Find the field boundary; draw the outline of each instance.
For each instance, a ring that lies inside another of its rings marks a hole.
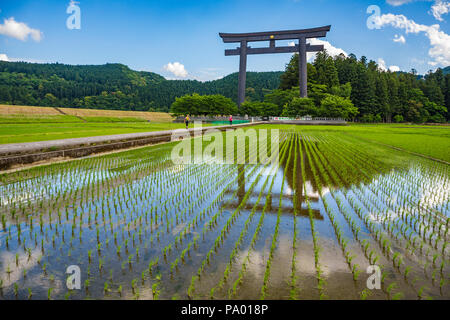
[[[64,112],[59,108],[57,107],[55,107],[53,108],[61,114],[66,116],[70,116],[70,115]],[[83,118],[77,115],[73,115],[82,121],[85,122],[86,122],[88,121]]]
[[[91,154],[140,146],[150,145],[162,142],[171,142],[172,133],[186,131],[178,129],[176,130],[171,130],[124,134],[78,138],[21,143],[9,144],[0,145],[0,171],[6,170],[13,165],[29,164],[40,161],[63,157],[80,158]],[[214,129],[224,131],[230,128],[236,128],[263,124],[259,122],[232,125],[203,127],[200,129],[192,128],[187,130],[192,137],[201,131],[201,134],[209,130]]]

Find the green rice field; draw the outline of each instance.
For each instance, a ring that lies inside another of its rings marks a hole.
[[[238,131],[238,137],[254,129],[260,140],[272,146],[272,130],[265,139],[262,129],[279,129],[279,146],[271,150],[279,162],[228,163],[224,160],[227,155],[238,156],[234,150],[224,150],[223,157],[216,151],[190,163],[174,164],[170,154],[178,141],[111,154],[36,167],[0,175],[0,299],[299,299],[410,300],[423,299],[450,300],[450,166],[444,162],[449,160],[449,138],[447,128],[411,128],[407,126],[354,126],[342,127],[261,125]],[[67,289],[68,266],[77,266],[80,271],[80,289]],[[374,267],[379,271],[379,289],[367,286]],[[249,161],[254,155],[261,160],[252,148],[246,148],[245,155]],[[409,153],[420,153],[443,161],[437,161]],[[205,141],[202,149],[205,155],[210,143]],[[397,150],[385,145],[401,148],[406,151]]]

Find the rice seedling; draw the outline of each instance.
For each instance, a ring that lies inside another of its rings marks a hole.
[[[69,298],[70,294],[49,290],[63,280],[57,265],[85,260],[85,290],[76,297],[90,296],[100,298],[112,292],[113,282],[124,284],[116,289],[120,297],[124,290],[132,290],[134,299],[141,297],[136,279],[151,288],[153,298],[221,298],[225,297],[284,298],[298,299],[312,288],[298,286],[303,262],[298,256],[303,230],[311,230],[311,255],[319,298],[336,297],[324,270],[329,269],[326,239],[331,241],[339,251],[336,257],[347,266],[348,282],[343,281],[341,285],[361,299],[371,299],[367,291],[354,292],[356,285],[363,281],[362,273],[367,265],[383,264],[382,283],[388,297],[394,299],[409,297],[412,289],[418,298],[446,298],[449,267],[449,169],[444,165],[391,151],[391,157],[380,156],[381,147],[374,150],[372,145],[336,131],[298,128],[289,131],[284,128],[280,133],[279,161],[277,165],[267,164],[225,164],[211,157],[197,163],[175,164],[170,160],[171,145],[167,144],[38,167],[0,175],[0,252],[9,256],[0,274],[0,288],[17,276],[26,282],[34,298],[45,299],[45,292],[31,282],[36,272],[49,280],[46,288],[49,299]],[[264,270],[256,281],[260,290],[249,292],[250,271],[267,239],[267,252],[264,258]],[[272,276],[279,265],[286,266],[285,284],[278,297]],[[280,254],[287,246],[293,252],[287,256]],[[13,283],[9,295],[15,296]],[[248,157],[258,151],[246,151]],[[175,289],[174,282],[184,283]],[[106,283],[103,273],[109,271]],[[37,261],[37,268],[28,267]],[[16,292],[21,296],[19,282]]]
[[[47,299],[50,300],[51,300],[51,295],[54,289],[55,288],[49,288],[47,292]]]
[[[18,294],[18,289],[19,291],[18,284],[16,283],[14,283],[13,288],[15,297],[17,298]]]
[[[279,204],[279,207],[275,229],[272,239],[272,243],[270,248],[269,257],[267,262],[265,271],[264,275],[264,279],[261,291],[261,295],[260,297],[262,300],[265,299],[267,291],[267,287],[270,274],[270,270],[275,249],[276,249],[277,241],[279,230],[280,219],[282,210],[282,197],[284,185],[284,182],[286,178],[287,172],[288,172],[287,167],[290,162],[293,144],[291,143],[289,147],[287,158],[287,162],[286,169],[284,173],[283,178],[281,185]]]

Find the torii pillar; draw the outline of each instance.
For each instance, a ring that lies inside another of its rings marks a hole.
[[[331,26],[324,26],[324,27],[305,29],[267,32],[245,33],[219,33],[219,36],[223,39],[224,43],[240,43],[240,47],[225,50],[225,56],[240,55],[238,90],[238,103],[239,107],[245,100],[246,74],[247,55],[252,54],[283,53],[293,53],[297,52],[299,55],[299,83],[300,97],[307,97],[307,52],[315,52],[324,50],[323,45],[311,45],[306,43],[306,39],[313,38],[325,37],[327,32],[331,30]],[[298,44],[291,46],[286,46],[276,47],[275,40],[298,40]],[[252,48],[247,46],[248,42],[255,42],[257,41],[269,41],[269,47],[259,48]]]

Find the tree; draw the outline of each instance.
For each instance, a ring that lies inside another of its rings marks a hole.
[[[276,115],[280,115],[283,111],[284,106],[288,103],[294,98],[299,96],[299,94],[298,87],[287,90],[274,89],[271,93],[265,95],[264,100],[264,102],[274,104],[278,106]]]
[[[382,113],[387,123],[391,122],[391,110],[389,102],[388,89],[387,83],[386,79],[384,75],[386,73],[381,73],[376,76],[375,95],[375,99],[377,108],[375,112]]]
[[[350,99],[352,89],[350,81],[342,85],[334,86],[331,87],[331,94],[339,96]]]
[[[331,56],[329,56],[326,50],[317,53],[316,58],[313,64],[316,70],[317,74],[317,84],[323,84],[330,88],[333,86],[339,85],[339,79],[337,69]]]
[[[445,121],[445,117],[447,113],[447,109],[443,106],[439,105],[434,102],[426,101],[424,104],[424,108],[427,112],[429,115],[429,119],[426,121],[440,123]]]
[[[338,96],[328,94],[325,99],[322,100],[320,109],[318,111],[319,116],[337,118],[352,119],[358,114],[358,110],[353,104],[350,99],[345,98]]]
[[[210,95],[200,96],[203,101],[203,105],[202,103],[203,110],[202,114],[215,115],[224,115],[235,114],[238,112],[237,105],[229,98],[227,98],[219,94],[214,95]]]
[[[238,74],[234,73],[218,80],[202,82],[194,80],[167,80],[163,77],[155,73],[131,70],[126,66],[119,64],[111,64],[87,66],[76,66],[60,64],[36,64],[32,63],[0,61],[0,103],[17,104],[31,104],[47,106],[54,106],[130,110],[149,110],[168,111],[168,107],[174,102],[176,98],[188,94],[213,95],[218,93],[237,102],[237,92]],[[247,72],[248,97],[255,101],[262,101],[266,92],[279,87],[281,72]],[[56,99],[45,97],[48,92]]]
[[[171,106],[171,112],[175,115],[184,115],[188,114],[195,115],[216,115],[237,114],[237,106],[232,100],[221,95],[204,95],[202,96],[195,93],[191,95],[186,95],[182,97],[176,98],[175,102]]]
[[[393,118],[394,122],[396,123],[400,123],[404,121],[403,116],[401,115],[395,115]]]
[[[316,84],[311,83],[308,87],[308,96],[312,99],[313,99],[317,107],[319,107],[321,102],[326,96],[329,89],[326,85]]]
[[[357,60],[354,54],[350,54],[347,58],[345,55],[341,54],[335,58],[335,64],[338,74],[340,84],[344,84],[348,82],[353,82],[356,76],[356,72]]]
[[[44,97],[44,101],[45,105],[50,106],[56,107],[57,105],[57,99],[53,94],[49,93],[46,93]]]
[[[280,76],[280,80],[279,89],[284,90],[288,90],[294,87],[299,87],[299,73],[298,54],[294,54],[285,68],[285,72]],[[315,83],[317,76],[317,72],[315,67],[311,64],[307,62],[307,83],[311,82]]]
[[[374,121],[374,115],[369,113],[370,114],[365,114],[360,118],[361,122],[366,123],[373,123]]]
[[[331,58],[326,52],[320,52],[313,63],[314,71],[311,77],[308,73],[308,96],[314,100],[316,106],[320,107],[323,100],[330,94],[350,99],[359,112],[358,116],[361,121],[371,122],[378,121],[380,117],[387,122],[391,121],[392,115],[398,115],[409,120],[410,118],[434,121],[442,121],[442,117],[448,119],[450,115],[450,74],[445,74],[443,70],[438,68],[435,72],[430,72],[423,77],[418,75],[414,70],[408,73],[384,71],[380,69],[376,62],[370,61],[363,56],[358,60],[354,53],[347,56],[343,54]],[[298,84],[298,57],[294,54],[281,77],[280,88],[286,91],[292,90]],[[428,105],[429,101],[437,105]],[[445,107],[446,113],[439,106]],[[421,108],[415,103],[423,104]],[[335,81],[337,73],[338,82]]]
[[[279,116],[280,114],[278,105],[268,102],[260,102],[259,105],[260,103],[261,116]]]
[[[248,101],[246,101],[242,103],[239,109],[239,114],[243,115],[254,116],[259,116],[261,113],[260,107],[258,103],[256,102]]]
[[[427,111],[423,108],[423,104],[419,101],[413,100],[409,100],[408,104],[407,119],[409,121],[416,123],[422,123],[426,121],[429,115]]]
[[[278,106],[275,104],[267,102],[262,102],[244,101],[246,102],[242,103],[239,109],[239,113],[242,115],[257,116],[278,116],[279,114]]]
[[[73,66],[56,63],[42,64],[0,61],[0,103],[7,104],[40,105],[44,106],[130,110],[150,110],[168,112],[176,98],[195,93],[199,95],[221,95],[237,102],[238,73],[234,73],[218,80],[202,82],[194,80],[168,80],[155,73],[131,70],[127,66],[119,64],[109,64],[93,66]],[[368,61],[366,57],[357,58],[354,54],[331,57],[324,51],[316,56],[315,62],[307,64],[308,74],[308,97],[312,99],[318,109],[323,101],[330,94],[348,98],[350,92],[350,100],[359,111],[358,119],[374,121],[378,114],[388,122],[392,115],[401,115],[407,122],[411,118],[429,121],[447,121],[450,117],[450,75],[447,68],[428,73],[424,76],[420,76],[415,72],[387,72],[380,70],[374,61]],[[277,110],[273,110],[273,105],[264,105],[265,114],[281,115],[285,105],[299,96],[298,81],[298,54],[293,54],[284,72],[247,72],[247,83],[246,98],[254,102],[263,102],[277,105]],[[198,99],[189,108],[197,114],[227,114],[236,109],[223,101],[216,105],[216,100]],[[422,104],[421,108],[416,107],[418,103]]]
[[[357,64],[355,77],[351,84],[352,86],[351,99],[354,104],[359,110],[360,114],[368,114],[373,112],[372,107],[375,103],[374,101],[373,84],[371,80],[364,64],[362,62]]]
[[[446,117],[448,121],[450,118],[450,73],[445,75],[445,81],[444,88],[443,92],[445,92],[445,106],[447,110],[447,114]]]
[[[396,74],[390,74],[387,78],[388,92],[388,103],[390,107],[391,114],[395,114],[400,112],[399,91],[399,83],[398,78]],[[399,122],[403,122],[403,119]]]
[[[246,99],[250,100],[251,101],[258,101],[259,99],[259,98],[255,89],[251,87],[247,87],[245,91],[246,91],[245,94]]]
[[[316,114],[317,110],[313,100],[309,98],[304,98],[294,97],[290,102],[286,104],[283,110],[282,116],[291,117],[303,116],[308,115],[314,116]]]

